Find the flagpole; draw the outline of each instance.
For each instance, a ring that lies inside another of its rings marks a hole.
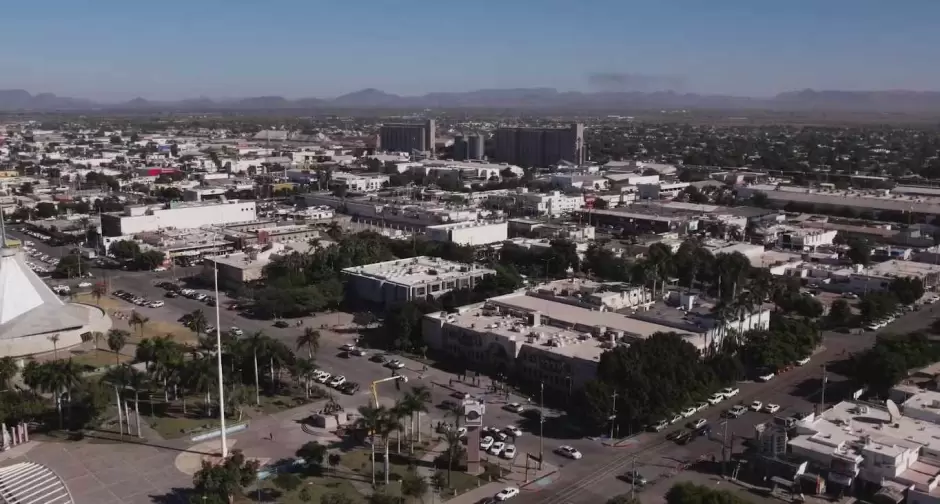
[[[221,330],[219,304],[218,273],[217,257],[214,261],[214,278],[216,318],[217,356],[218,389],[221,438],[221,454],[223,459],[228,457],[227,440],[225,418],[224,387],[222,359]]]

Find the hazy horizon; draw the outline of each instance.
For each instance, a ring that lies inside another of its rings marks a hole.
[[[242,0],[165,1],[156,7],[101,0],[86,6],[64,0],[7,5],[0,42],[12,50],[0,53],[0,89],[17,89],[115,103],[141,97],[151,100],[216,99],[268,96],[331,98],[370,87],[405,96],[486,89],[549,87],[565,91],[671,91],[758,97],[809,88],[819,90],[940,90],[940,69],[931,64],[933,48],[940,47],[940,31],[934,29],[940,2],[913,0],[894,6],[875,0],[794,1],[783,4],[754,4],[740,0],[713,1],[675,0],[658,5],[620,0],[592,0],[586,5],[556,0],[521,0],[509,3],[486,0],[451,5],[422,0],[391,6],[374,0],[359,2],[276,0],[266,5]]]

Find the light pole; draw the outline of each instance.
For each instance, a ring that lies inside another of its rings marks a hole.
[[[612,403],[611,414],[609,418],[611,422],[610,433],[610,438],[612,442],[614,438],[614,429],[616,422],[616,399],[618,394],[615,390],[612,395]]]
[[[218,384],[219,410],[221,437],[221,454],[223,459],[227,458],[228,452],[225,419],[224,388],[222,358],[221,335],[221,329],[219,305],[218,270],[217,258],[214,262],[214,281],[215,297],[216,301],[215,306],[216,310],[217,362]]]
[[[544,382],[540,382],[539,422],[539,464],[538,469],[541,470],[543,461],[543,441],[544,419]]]

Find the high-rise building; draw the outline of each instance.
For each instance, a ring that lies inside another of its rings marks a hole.
[[[436,135],[436,127],[435,120],[430,119],[421,124],[385,124],[380,129],[379,144],[382,150],[388,151],[407,152],[417,151],[433,153],[435,149]]]
[[[584,127],[582,123],[576,123],[567,128],[497,128],[495,135],[496,151],[495,162],[504,162],[529,167],[535,166],[542,167],[550,166],[562,161],[580,164],[584,163],[583,146]]]
[[[479,134],[472,134],[467,137],[468,149],[468,159],[482,160],[485,156],[485,139],[483,135]]]

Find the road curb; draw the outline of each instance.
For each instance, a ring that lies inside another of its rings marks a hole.
[[[555,474],[560,470],[556,469],[548,473],[530,481],[519,486],[520,490],[524,490],[529,486],[538,482]]]

